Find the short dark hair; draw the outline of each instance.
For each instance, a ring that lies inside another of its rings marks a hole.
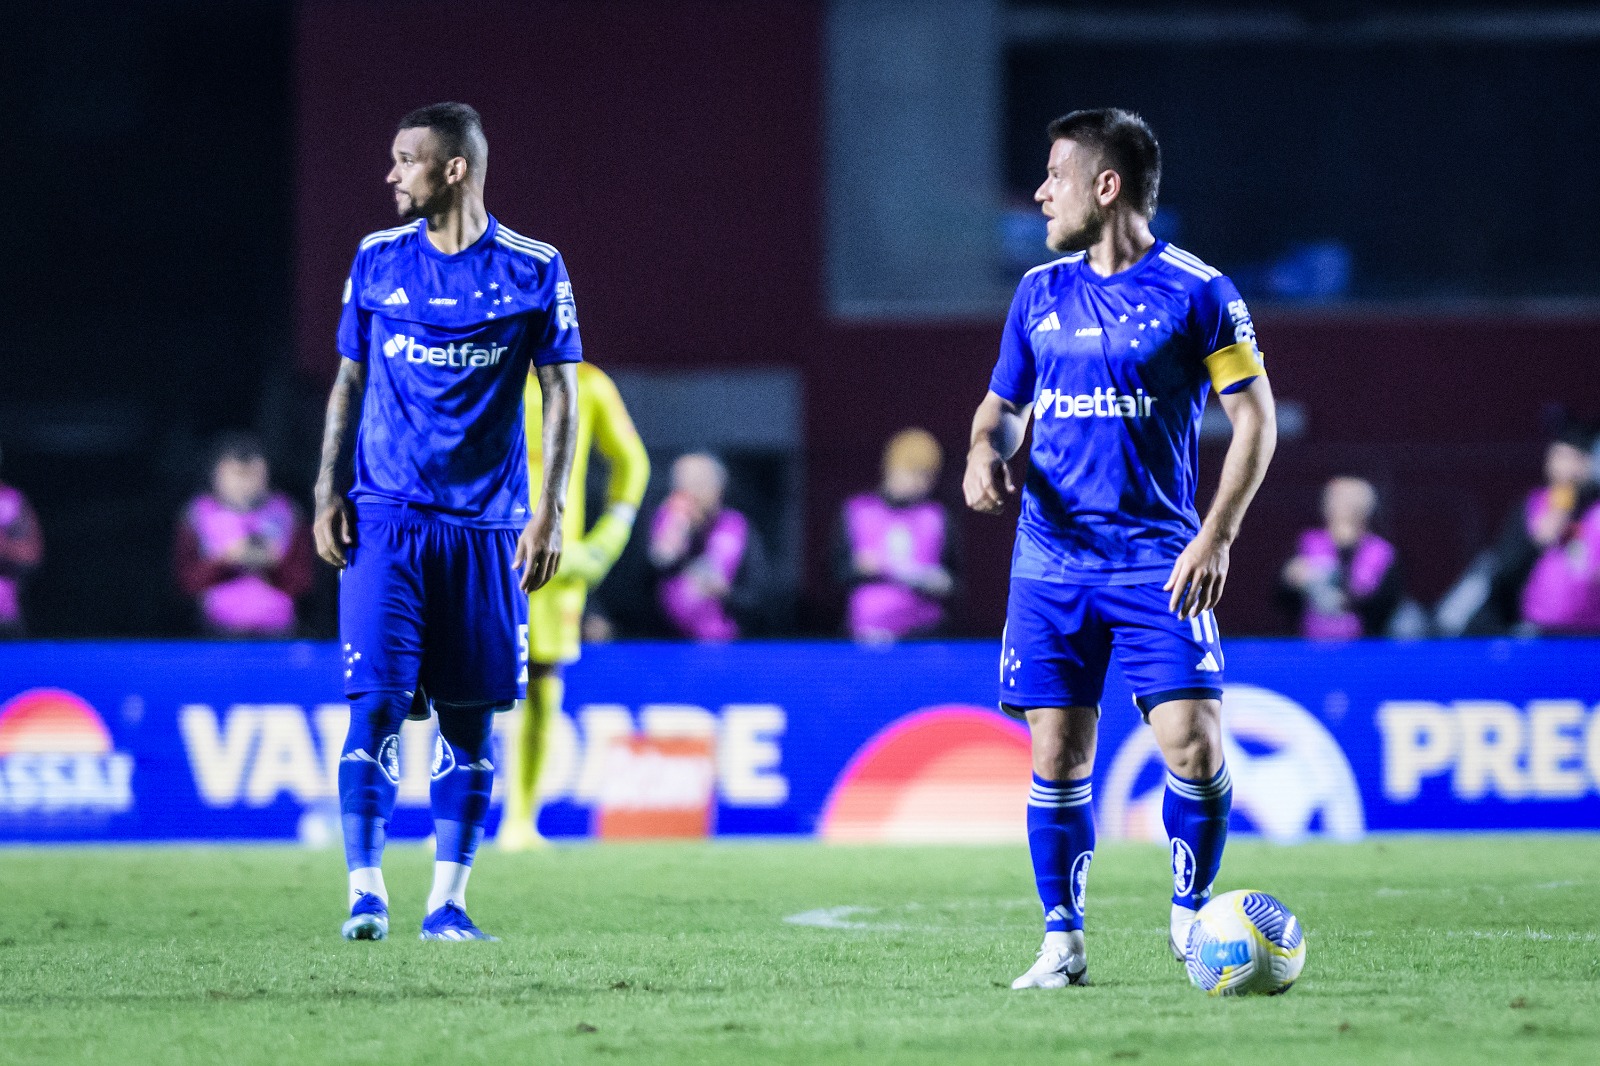
[[[1119,174],[1129,203],[1144,216],[1153,217],[1157,206],[1161,167],[1160,149],[1154,134],[1147,123],[1138,114],[1117,108],[1075,110],[1052,121],[1046,129],[1051,143],[1065,138],[1098,152],[1097,170],[1111,169]]]
[[[479,113],[469,105],[457,102],[444,102],[415,109],[402,118],[397,129],[427,128],[433,131],[439,140],[446,160],[457,157],[465,158],[470,172],[479,176],[484,173],[487,161],[487,143]]]

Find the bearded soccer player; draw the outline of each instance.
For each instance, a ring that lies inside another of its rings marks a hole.
[[[581,628],[588,591],[601,581],[626,548],[651,471],[647,451],[612,379],[591,362],[577,366],[578,394],[577,446],[564,520],[564,550],[556,576],[529,597],[529,690],[517,719],[501,822],[496,839],[502,850],[528,850],[545,844],[536,827],[539,783],[550,726],[562,709],[565,666],[579,659]],[[591,528],[586,529],[587,464],[592,445],[610,466],[606,510]],[[537,383],[529,381],[525,402],[531,481],[542,478],[542,417]]]
[[[1030,415],[1035,424],[1012,563],[1000,677],[1000,707],[1030,727],[1033,771],[1027,815],[1030,852],[1046,924],[1035,964],[1013,982],[1014,989],[1088,984],[1083,897],[1093,849],[1092,776],[1104,675],[1112,654],[1118,659],[1167,765],[1163,820],[1171,842],[1173,883],[1168,944],[1178,956],[1219,868],[1232,801],[1220,726],[1223,654],[1213,610],[1224,588],[1230,549],[1276,445],[1274,404],[1247,310],[1232,282],[1192,254],[1151,236],[1160,175],[1159,147],[1148,125],[1129,111],[1074,111],[1049,125],[1048,176],[1034,195],[1047,219],[1047,244],[1066,256],[1026,273],[1010,308],[989,390],[975,415],[963,488],[969,507],[998,514],[1017,492],[1007,461],[1018,451]],[[1198,430],[1209,387],[1234,426],[1216,494],[1203,522],[1195,507]]]
[[[437,714],[439,733],[430,777],[437,861],[420,937],[425,940],[488,940],[464,909],[467,882],[489,809],[493,772],[490,749],[491,717],[521,697],[526,679],[526,596],[557,573],[562,553],[562,515],[575,444],[576,376],[581,347],[570,281],[557,249],[503,227],[484,207],[487,144],[478,114],[465,104],[445,103],[416,110],[400,121],[387,179],[405,224],[363,238],[346,284],[337,344],[343,357],[327,410],[313,531],[321,557],[341,569],[340,628],[350,725],[338,772],[351,910],[341,932],[348,939],[384,939],[390,918],[380,860],[399,782],[399,731],[406,717]],[[522,398],[531,367],[542,390],[545,465],[536,501],[531,504]]]

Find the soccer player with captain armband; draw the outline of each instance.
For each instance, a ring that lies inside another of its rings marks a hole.
[[[1123,110],[1074,111],[1051,124],[1047,177],[1034,195],[1047,219],[1047,246],[1066,255],[1024,275],[1007,319],[987,395],[975,415],[964,488],[969,507],[998,514],[1018,491],[1007,464],[1033,423],[1002,641],[999,704],[1029,726],[1034,764],[1027,811],[1028,838],[1046,931],[1038,955],[1012,988],[1058,988],[1089,983],[1084,929],[1086,889],[1095,840],[1092,776],[1106,670],[1115,656],[1168,769],[1161,813],[1170,839],[1173,885],[1167,942],[1180,960],[1197,912],[1210,896],[1225,844],[1232,792],[1220,731],[1224,656],[1214,609],[1226,580],[1229,550],[1269,462],[1276,439],[1273,401],[1248,310],[1232,282],[1207,263],[1151,234],[1160,176],[1160,149],[1144,120]],[[1215,496],[1203,520],[1195,505],[1200,418],[1212,390],[1234,428]]]

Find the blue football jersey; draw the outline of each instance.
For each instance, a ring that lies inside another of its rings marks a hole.
[[[1200,528],[1195,505],[1199,424],[1210,385],[1227,392],[1264,373],[1249,313],[1231,281],[1184,250],[1158,241],[1136,265],[1108,278],[1096,274],[1080,252],[1032,270],[1022,280],[1009,312],[990,389],[1005,399],[1033,406],[1033,437],[1012,564],[1012,576],[1070,583],[1122,585],[1165,580],[1174,561]]]
[[[581,360],[581,345],[571,284],[559,252],[552,246],[517,234],[490,217],[485,234],[469,248],[447,256],[430,243],[422,220],[372,234],[361,240],[345,290],[337,343],[342,356],[368,365],[367,387],[358,431],[352,499],[409,503],[449,521],[486,528],[520,528],[531,517],[522,398],[529,367]]]

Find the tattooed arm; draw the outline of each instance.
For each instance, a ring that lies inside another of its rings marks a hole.
[[[313,531],[318,556],[340,569],[346,565],[346,548],[354,545],[355,527],[354,507],[346,496],[353,481],[353,451],[367,379],[366,364],[343,358],[327,406],[320,468],[315,490]]]

